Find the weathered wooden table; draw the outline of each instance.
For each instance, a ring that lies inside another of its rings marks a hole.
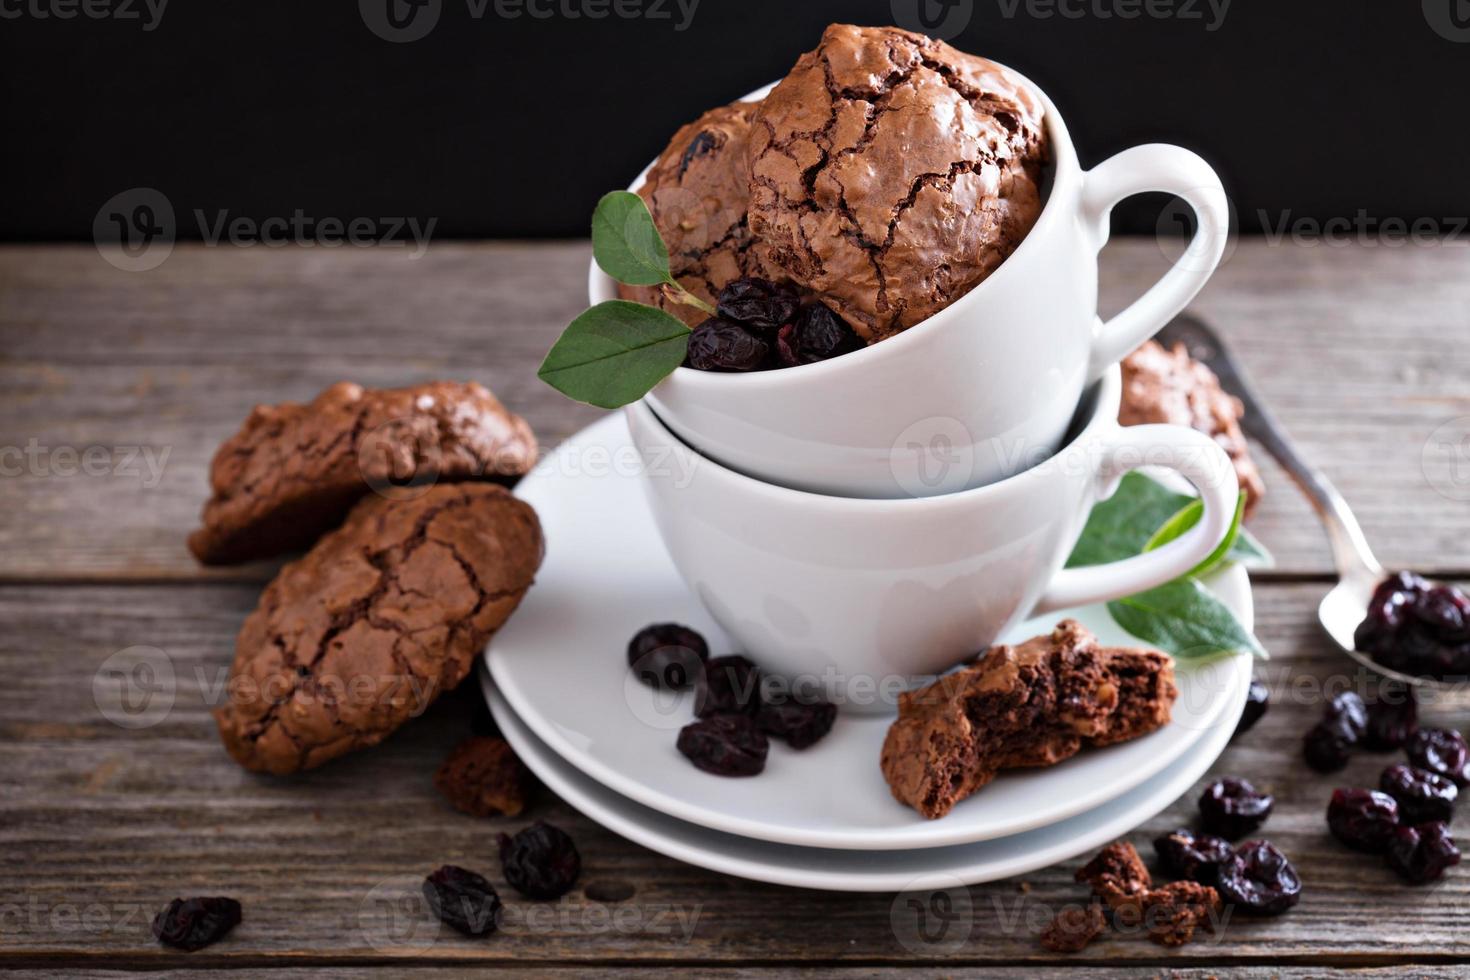
[[[1222,936],[1170,952],[1137,937],[1104,939],[1073,959],[1043,953],[1034,935],[1048,908],[1076,900],[1075,863],[972,889],[965,917],[934,944],[899,940],[913,931],[894,895],[825,894],[757,884],[682,865],[619,839],[548,795],[533,810],[572,831],[584,852],[584,885],[563,901],[518,913],[488,942],[439,931],[393,906],[427,870],[447,861],[498,873],[494,833],[524,821],[480,820],[454,813],[431,787],[432,770],[467,728],[474,691],[462,688],[380,747],[293,779],[243,773],[222,751],[205,700],[231,656],[233,636],[274,566],[201,570],[183,548],[205,494],[205,465],[254,403],[307,398],[340,378],[387,386],[443,377],[485,381],[552,445],[598,416],[538,382],[533,369],[561,327],[582,308],[586,244],[436,244],[417,262],[387,250],[177,248],[161,267],[143,274],[116,271],[89,246],[0,248],[0,919],[0,966],[66,974],[229,967],[260,973],[311,968],[329,975],[451,973],[472,968],[567,978],[621,969],[694,968],[716,975],[785,971],[953,974],[988,968],[1033,977],[1084,964],[1101,972],[1312,973],[1400,968],[1451,975],[1470,961],[1470,867],[1424,889],[1402,886],[1377,860],[1351,854],[1328,836],[1322,813],[1334,785],[1374,785],[1389,756],[1360,755],[1340,777],[1317,777],[1299,762],[1299,737],[1319,715],[1323,686],[1361,680],[1315,625],[1315,606],[1331,577],[1325,541],[1306,505],[1279,471],[1265,463],[1270,492],[1253,526],[1279,559],[1276,570],[1256,576],[1258,631],[1273,658],[1258,669],[1275,691],[1270,715],[1218,761],[1213,774],[1240,774],[1271,787],[1279,801],[1265,833],[1294,858],[1307,884],[1301,905],[1275,921],[1231,920]],[[1457,248],[1292,246],[1243,241],[1194,307],[1229,336],[1277,413],[1350,498],[1384,561],[1450,577],[1470,576],[1470,443],[1446,457],[1440,435],[1464,431],[1470,407],[1470,252]],[[177,668],[173,710],[152,727],[128,729],[107,721],[93,699],[93,677],[110,654],[139,644],[164,650]],[[152,914],[174,896],[216,893],[241,898],[247,920],[225,942],[191,956],[159,948],[148,932]],[[1115,242],[1105,254],[1105,305],[1113,309],[1158,273],[1164,260],[1154,241]],[[1132,835],[1139,844],[1190,816],[1198,789]],[[1434,722],[1470,724],[1470,709],[1449,702],[1426,712]]]

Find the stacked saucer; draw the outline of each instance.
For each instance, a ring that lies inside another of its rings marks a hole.
[[[684,622],[705,634],[713,656],[740,652],[688,587],[665,550],[641,484],[645,458],[633,447],[624,417],[613,415],[567,441],[522,482],[516,493],[537,508],[549,546],[546,560],[522,607],[489,647],[483,679],[492,713],[516,752],[539,778],[588,817],[639,844],[688,863],[755,880],[831,890],[896,891],[950,887],[1017,875],[1095,849],[1152,817],[1189,789],[1224,750],[1245,701],[1252,664],[1242,656],[1175,665],[1180,693],[1169,725],[1136,741],[1084,753],[1051,768],[1009,772],[935,822],[894,801],[878,767],[879,752],[892,715],[843,710],[829,736],[803,752],[774,741],[764,773],[745,779],[722,778],[698,770],[674,748],[677,732],[693,718],[693,695],[658,691],[639,682],[624,659],[627,639],[649,622]],[[1046,632],[1064,615],[1078,619],[1106,644],[1136,645],[1099,605],[1052,612],[1009,628],[1000,639],[1013,642]],[[1207,584],[1249,629],[1254,615],[1244,570],[1229,565]]]

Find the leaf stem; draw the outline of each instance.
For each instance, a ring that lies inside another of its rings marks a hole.
[[[671,301],[696,308],[713,317],[717,312],[715,308],[690,292],[670,276],[663,288],[665,294]]]

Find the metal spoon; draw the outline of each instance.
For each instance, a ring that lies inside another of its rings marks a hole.
[[[1241,427],[1268,450],[1308,498],[1326,529],[1339,582],[1323,599],[1317,612],[1324,629],[1350,656],[1379,674],[1409,684],[1448,688],[1463,686],[1391,670],[1355,648],[1354,631],[1364,618],[1374,589],[1386,576],[1385,570],[1373,554],[1358,523],[1342,496],[1324,474],[1303,459],[1278,421],[1257,396],[1219,336],[1195,316],[1180,315],[1160,332],[1157,339],[1167,347],[1182,341],[1192,357],[1208,366],[1218,377],[1224,389],[1241,400],[1246,408]]]

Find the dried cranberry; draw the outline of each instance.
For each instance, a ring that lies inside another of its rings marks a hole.
[[[690,165],[697,158],[705,156],[718,147],[721,141],[714,133],[706,130],[698,133],[690,142],[681,159],[679,174],[681,180]]]
[[[1398,764],[1385,769],[1380,778],[1380,789],[1397,800],[1403,823],[1410,825],[1437,821],[1448,822],[1452,820],[1458,793],[1455,783],[1442,775],[1402,764]]]
[[[1243,842],[1220,868],[1217,887],[1223,899],[1243,912],[1259,915],[1280,915],[1297,904],[1301,893],[1301,880],[1292,864],[1274,845],[1262,840]]]
[[[1461,856],[1447,825],[1442,822],[1432,822],[1412,827],[1399,827],[1389,842],[1387,849],[1387,864],[1408,882],[1419,884],[1437,880],[1447,868],[1459,863]]]
[[[1270,695],[1269,689],[1265,683],[1258,679],[1253,679],[1249,686],[1247,700],[1243,709],[1232,738],[1238,737],[1251,729],[1269,709]]]
[[[702,718],[721,713],[741,713],[754,714],[760,704],[760,676],[756,666],[743,656],[731,655],[708,660],[698,685],[695,710],[696,716]]]
[[[1332,834],[1349,847],[1372,853],[1381,853],[1399,822],[1398,805],[1394,798],[1384,793],[1363,789],[1349,789],[1339,788],[1334,791],[1327,810],[1327,822]]]
[[[1227,778],[1218,780],[1207,787],[1198,804],[1206,830],[1232,841],[1253,831],[1263,824],[1271,812],[1275,799],[1269,794],[1259,792],[1248,780]]]
[[[799,309],[799,298],[792,288],[758,278],[743,278],[732,281],[720,292],[717,302],[717,316],[740,324],[749,330],[762,333],[774,331],[791,322]]]
[[[1403,748],[1418,730],[1417,703],[1413,688],[1402,684],[1385,683],[1379,690],[1377,698],[1368,705],[1368,724],[1362,742],[1365,748],[1376,751],[1388,751]]]
[[[1420,622],[1431,628],[1442,639],[1451,644],[1470,639],[1466,635],[1467,598],[1464,594],[1445,586],[1436,586],[1417,596],[1412,608],[1412,614]]]
[[[1467,764],[1470,760],[1470,749],[1460,732],[1447,729],[1420,729],[1409,741],[1407,752],[1409,761],[1418,768],[1432,772],[1450,779],[1463,789],[1470,781],[1467,777]]]
[[[1470,676],[1470,596],[1455,588],[1439,585],[1433,586],[1413,573],[1401,572],[1388,578],[1376,588],[1363,620],[1355,630],[1355,645],[1386,667],[1413,674],[1443,678]]]
[[[804,749],[814,744],[825,736],[833,726],[837,712],[837,706],[824,700],[803,701],[791,698],[777,701],[763,699],[756,716],[757,725],[766,734],[782,739],[794,749]]]
[[[580,873],[580,855],[571,836],[541,820],[511,837],[502,833],[498,839],[502,870],[507,882],[526,897],[545,900],[559,898],[573,887]]]
[[[1366,730],[1368,722],[1368,713],[1366,705],[1362,697],[1354,691],[1343,691],[1329,699],[1324,709],[1324,720],[1340,719],[1348,729],[1352,731],[1356,737],[1361,737]]]
[[[747,372],[763,367],[770,352],[769,345],[736,323],[713,316],[695,327],[689,338],[686,358],[688,366],[698,370],[720,372]]]
[[[699,633],[689,627],[674,623],[658,623],[643,628],[630,640],[627,650],[628,662],[641,681],[654,687],[680,691],[694,683],[709,655],[707,643]]]
[[[1350,758],[1352,750],[1359,740],[1348,722],[1340,716],[1320,722],[1308,731],[1303,740],[1303,756],[1308,765],[1317,772],[1326,773],[1338,771],[1346,766]]]
[[[1222,838],[1210,835],[1196,835],[1187,828],[1180,828],[1171,833],[1155,838],[1154,848],[1165,869],[1174,876],[1207,885],[1215,885],[1220,865],[1232,855],[1233,849],[1229,842]]]
[[[484,877],[460,867],[446,864],[427,876],[423,885],[423,893],[430,909],[437,918],[465,935],[480,937],[491,934],[498,928],[502,904],[497,892]]]
[[[164,945],[192,952],[208,946],[221,939],[242,921],[242,906],[237,900],[224,897],[195,897],[187,900],[176,898],[152,920],[153,935]]]
[[[753,776],[763,771],[768,751],[768,740],[748,715],[722,714],[701,719],[681,729],[676,748],[701,770],[720,776]]]
[[[778,339],[778,352],[781,362],[788,366],[816,363],[863,347],[861,340],[841,318],[822,302],[816,302],[804,308],[793,323],[781,330]]]

